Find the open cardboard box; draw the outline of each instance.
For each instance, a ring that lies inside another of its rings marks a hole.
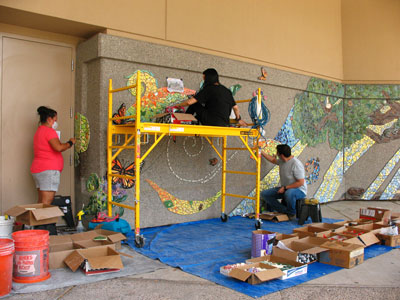
[[[353,226],[348,226],[348,230],[359,229],[365,231],[367,231],[371,232],[375,234],[380,233],[382,227],[383,228],[388,227],[387,225],[372,223],[368,223],[370,224],[365,224]]]
[[[115,245],[110,241],[99,241],[85,240],[81,240],[75,243],[70,237],[72,235],[62,235],[58,236],[50,236],[49,251],[49,270],[67,267],[64,263],[64,259],[74,251],[78,249],[81,249],[93,247],[110,247],[115,249]]]
[[[88,241],[88,240],[92,241],[97,237],[101,236],[106,238],[106,239],[114,244],[115,244],[115,249],[117,250],[121,249],[121,241],[126,239],[125,235],[121,233],[107,230],[101,229],[101,225],[99,225],[93,230],[85,232],[69,235],[69,236],[73,242],[78,243],[84,241]]]
[[[371,241],[376,241],[375,237],[369,234],[357,236],[351,235],[346,235],[339,233],[332,233],[325,237],[325,239],[332,241],[336,241],[348,243],[358,245],[364,247],[370,246]]]
[[[395,247],[400,246],[400,234],[398,235],[391,235],[377,234],[377,236],[381,241],[384,245],[392,247]]]
[[[272,262],[274,263],[287,264],[293,266],[293,268],[286,270],[280,270],[284,273],[279,279],[283,280],[287,279],[301,275],[306,274],[308,269],[307,264],[303,264],[298,262],[295,260],[288,259],[286,258],[273,255],[265,255],[267,256],[263,256],[246,260],[246,263],[262,263],[266,261]]]
[[[293,261],[305,263],[309,264],[319,260],[321,255],[330,250],[314,245],[302,243],[295,241],[285,242],[285,241],[278,245],[273,247],[273,255],[287,259]]]
[[[35,226],[49,224],[57,223],[59,217],[65,215],[58,206],[48,205],[40,203],[41,204],[37,204],[21,205],[15,206],[6,211],[5,214],[12,216],[16,218],[16,222],[31,226]]]
[[[327,240],[325,238],[319,237],[307,236],[303,238],[301,238],[298,240],[296,240],[300,243],[307,244],[315,246],[320,246],[326,242]]]
[[[311,227],[315,227],[320,228],[331,231],[332,232],[337,232],[339,233],[345,230],[346,229],[345,225],[329,223],[314,223],[310,224]]]
[[[238,267],[229,272],[229,276],[236,279],[246,282],[253,285],[257,284],[282,277],[284,274],[280,269],[273,267],[267,264],[259,263],[249,264],[244,266]],[[262,268],[267,270],[261,272],[253,273],[246,271],[251,268],[256,267]]]
[[[67,266],[74,272],[80,267],[82,268],[86,275],[90,275],[107,272],[114,272],[123,269],[123,266],[120,254],[110,247],[95,247],[93,248],[74,250],[71,254],[66,257],[64,261]]]
[[[346,242],[360,245],[364,247],[366,247],[379,243],[379,240],[374,233],[369,231],[356,228],[351,228],[347,227],[346,231],[341,232],[340,235],[349,237],[349,238]]]
[[[298,233],[300,239],[308,236],[315,237],[320,237],[327,236],[330,232],[331,231],[323,228],[308,226],[304,226],[306,227],[301,227],[293,229],[294,234],[295,233]]]
[[[321,256],[320,261],[322,263],[333,265],[345,268],[351,268],[362,263],[364,259],[364,248],[361,246],[344,242],[334,241],[328,241],[321,245],[321,247],[329,249],[329,255],[325,255]]]
[[[341,221],[333,223],[334,224],[346,226],[353,226],[366,224],[373,223],[375,222],[372,220],[366,219],[362,219],[358,218],[360,219],[350,220]]]
[[[330,251],[322,253],[324,254],[319,256],[319,262],[333,265],[346,268],[351,268],[357,265],[362,263],[364,258],[364,247],[359,245],[345,242],[335,241],[327,241],[326,239],[314,237],[306,237],[298,240],[299,243],[303,243],[313,245],[317,245]]]
[[[86,232],[75,234],[70,235],[50,236],[49,243],[49,268],[52,269],[62,268],[65,267],[64,260],[67,256],[71,254],[74,250],[79,249],[85,248],[100,247],[110,247],[113,249],[117,250],[121,249],[121,241],[127,238],[123,234],[98,228],[94,230]],[[103,236],[108,239],[104,241],[94,241],[93,239],[99,236]]]
[[[383,221],[383,225],[387,225],[391,217],[391,210],[387,209],[379,208],[375,207],[369,207],[367,208],[360,208],[360,219],[365,219],[375,221]]]
[[[377,238],[381,241],[381,243],[387,246],[394,247],[400,246],[400,234],[396,235],[393,235],[383,234],[379,232],[380,233],[376,233]],[[398,222],[396,225],[399,233],[400,233],[400,225]]]

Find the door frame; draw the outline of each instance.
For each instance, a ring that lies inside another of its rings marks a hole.
[[[76,59],[76,46],[73,44],[59,42],[38,38],[28,36],[9,33],[0,31],[0,103],[2,103],[2,94],[3,88],[2,84],[3,80],[3,38],[5,37],[17,39],[31,42],[35,42],[55,46],[60,46],[72,49],[71,50],[71,54],[73,62],[70,63],[73,64],[73,71],[71,65],[71,87],[70,96],[71,100],[70,104],[72,111],[72,116],[70,124],[70,129],[74,134],[74,121],[76,101],[75,92],[75,81]],[[72,161],[72,169],[70,175],[70,185],[71,189],[70,193],[72,205],[73,215],[75,215],[75,175],[74,156],[74,152],[71,153]],[[3,174],[2,157],[0,157],[0,183],[2,183],[3,178]],[[1,152],[3,148],[2,141],[2,134],[1,121],[0,123],[0,155],[2,156]],[[3,200],[4,202],[2,191],[0,191],[0,212],[3,212]],[[2,107],[0,104],[0,116],[3,114]]]

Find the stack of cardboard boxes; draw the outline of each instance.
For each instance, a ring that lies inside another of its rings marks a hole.
[[[68,266],[71,270],[76,271],[79,267],[88,275],[109,272],[114,272],[123,268],[120,252],[115,251],[121,249],[121,241],[127,238],[121,233],[100,229],[101,226],[91,231],[81,233],[66,235],[50,235],[49,242],[49,269],[63,268]],[[22,205],[16,206],[6,211],[7,215],[14,216],[17,222],[25,225],[34,226],[57,223],[59,217],[65,215],[58,206],[42,204],[32,204],[28,205]]]
[[[291,235],[276,233],[276,240],[271,254],[250,259],[246,261],[247,265],[238,265],[231,269],[226,275],[251,284],[257,284],[277,278],[286,279],[307,273],[307,265],[316,261],[345,268],[351,268],[360,264],[364,261],[364,248],[380,243],[385,245],[394,247],[400,245],[400,234],[392,234],[400,230],[400,213],[392,213],[390,210],[370,207],[365,209],[360,209],[359,219],[334,223],[316,223],[294,229]],[[274,232],[258,230],[252,234],[270,234]],[[283,265],[290,265],[290,269],[283,271],[279,269]],[[282,264],[271,268],[270,262]]]

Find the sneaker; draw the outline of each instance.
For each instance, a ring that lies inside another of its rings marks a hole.
[[[287,214],[288,217],[290,221],[295,220],[296,219],[296,215],[291,214]]]

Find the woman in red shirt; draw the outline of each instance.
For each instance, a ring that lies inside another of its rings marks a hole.
[[[40,124],[34,136],[34,158],[30,169],[38,190],[38,203],[51,204],[60,183],[60,175],[63,169],[63,158],[61,152],[65,151],[73,146],[75,142],[75,138],[71,138],[67,143],[61,143],[55,130],[57,127],[57,112],[54,110],[44,106],[40,106],[37,110],[40,117]]]

